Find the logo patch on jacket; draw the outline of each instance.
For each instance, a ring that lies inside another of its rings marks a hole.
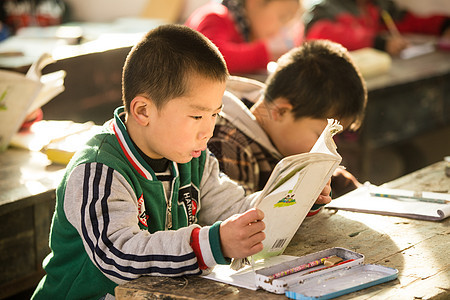
[[[138,215],[139,223],[143,225],[144,227],[148,228],[148,224],[147,222],[149,218],[149,217],[146,213],[145,209],[143,193],[138,200]]]
[[[199,192],[198,188],[191,184],[188,185],[180,188],[179,191],[179,196],[178,203],[179,205],[183,205],[186,213],[188,224],[189,225],[194,224],[196,221],[196,214],[198,209],[199,197]]]

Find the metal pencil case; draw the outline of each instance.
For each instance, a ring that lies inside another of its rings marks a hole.
[[[306,255],[293,260],[258,270],[256,272],[255,280],[258,287],[273,293],[284,294],[289,298],[294,299],[329,299],[397,278],[398,272],[396,269],[389,268],[377,265],[363,265],[364,259],[364,255],[344,248],[335,247]],[[344,262],[331,267],[326,267],[319,265],[291,274],[274,279],[273,274],[316,260],[334,255],[339,256]]]

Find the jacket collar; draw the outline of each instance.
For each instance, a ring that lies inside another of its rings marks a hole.
[[[138,173],[142,176],[148,180],[157,180],[156,176],[152,168],[148,164],[142,157],[134,146],[132,141],[127,131],[126,126],[121,118],[125,115],[124,107],[122,106],[117,108],[114,112],[114,118],[112,124],[113,130],[115,135],[124,154],[129,162]],[[171,168],[173,173],[174,178],[179,176],[178,168],[176,163],[172,161],[173,168]]]

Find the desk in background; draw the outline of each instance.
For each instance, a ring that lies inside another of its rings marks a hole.
[[[10,148],[0,154],[0,216],[1,220],[0,231],[0,300],[20,292],[35,287],[43,275],[42,260],[50,251],[48,244],[48,238],[51,220],[55,205],[55,188],[63,176],[64,166],[52,165],[45,154],[38,152],[32,152],[25,150]]]
[[[283,254],[300,256],[334,247],[343,247],[364,254],[366,263],[373,263],[395,268],[399,270],[399,276],[397,280],[378,285],[340,297],[340,299],[448,299],[450,295],[450,252],[449,248],[450,218],[440,222],[423,221],[404,218],[342,211],[324,210],[317,215],[306,219]],[[259,299],[286,299],[284,295],[277,295],[262,290],[254,291],[225,284],[194,276],[177,278],[159,277],[143,277],[116,287],[116,300],[165,299]],[[446,191],[450,194],[450,178],[445,176],[444,162],[440,162],[385,184],[386,187],[420,189],[427,191]]]
[[[359,139],[359,165],[360,181],[366,181],[372,165],[373,167],[372,153],[383,146],[394,145],[407,142],[420,135],[434,132],[450,126],[450,52],[438,51],[409,59],[393,59],[391,68],[388,73],[370,78],[366,80],[368,91],[368,104]],[[423,161],[421,167],[436,161],[426,162],[425,157],[409,157],[407,163]],[[450,153],[450,136],[447,137],[446,149],[442,149],[442,157]],[[409,144],[403,149],[414,151],[419,155],[416,149],[408,149]],[[409,153],[398,153],[405,156]],[[433,145],[426,145],[430,147],[436,147]]]
[[[112,117],[114,109],[122,104],[121,85],[122,68],[128,53],[133,45],[149,30],[165,23],[163,20],[146,18],[123,18],[112,22],[98,23],[93,22],[75,23],[67,23],[60,26],[55,26],[32,28],[22,28],[20,34],[0,42],[0,68],[22,73],[26,73],[32,63],[38,59],[44,52],[51,53],[56,62],[47,66],[43,70],[43,75],[60,70],[66,70],[66,76],[64,81],[65,91],[58,95],[43,107],[44,119],[53,120],[69,120],[82,123],[93,120],[99,126]],[[81,35],[77,38],[62,38],[58,35],[61,30],[70,33],[79,31]],[[24,54],[17,56],[2,56],[1,52],[18,52]]]

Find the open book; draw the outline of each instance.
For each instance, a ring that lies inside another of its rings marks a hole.
[[[42,75],[41,71],[48,64],[54,62],[53,58],[48,54],[43,54],[30,68],[26,75],[12,71],[0,70],[0,151],[5,150],[8,146],[12,137],[19,129],[28,114],[39,108],[52,99],[64,90],[64,83],[65,71],[61,70],[46,75]]]
[[[298,154],[284,158],[277,164],[264,188],[261,192],[255,206],[264,212],[265,231],[266,237],[263,243],[264,247],[262,251],[252,257],[253,261],[282,254],[326,184],[341,161],[341,157],[337,152],[332,136],[342,130],[342,126],[337,121],[330,119],[326,127],[309,153]],[[243,266],[245,260],[233,260],[231,267],[236,270]]]

